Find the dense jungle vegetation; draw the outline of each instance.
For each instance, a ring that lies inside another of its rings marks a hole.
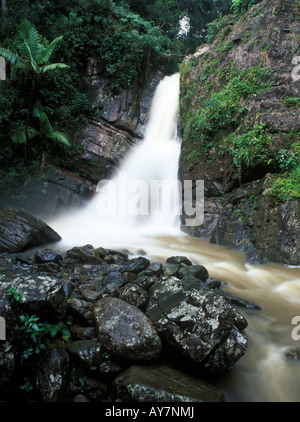
[[[6,189],[9,180],[21,179],[33,168],[40,166],[46,156],[60,165],[71,161],[79,152],[74,141],[76,132],[87,116],[100,112],[89,105],[84,88],[84,80],[87,76],[87,61],[89,56],[96,56],[101,65],[101,71],[110,81],[110,91],[115,94],[134,83],[143,84],[154,69],[161,67],[170,72],[176,71],[183,56],[192,52],[203,42],[210,42],[222,23],[223,16],[231,12],[237,16],[255,4],[254,0],[69,0],[1,0],[0,55],[6,62],[6,80],[0,80],[0,189]]]

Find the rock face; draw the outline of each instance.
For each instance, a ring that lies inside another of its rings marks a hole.
[[[92,106],[99,110],[100,118],[89,119],[86,126],[77,140],[78,144],[82,146],[83,151],[79,160],[73,166],[74,170],[78,172],[83,178],[97,184],[101,180],[106,179],[111,176],[132,146],[142,138],[147,120],[152,98],[156,87],[162,78],[162,74],[158,71],[143,89],[137,86],[134,86],[117,95],[109,94],[108,87],[108,81],[100,75],[96,75],[89,79],[86,86],[86,90],[89,101]]]
[[[210,45],[201,46],[195,54],[187,57],[181,66],[181,88],[180,107],[183,144],[181,163],[181,179],[205,180],[204,223],[197,227],[186,227],[183,220],[183,230],[194,236],[206,238],[213,243],[221,244],[247,252],[249,261],[260,262],[266,260],[295,265],[300,264],[300,228],[299,199],[295,191],[300,188],[296,169],[299,161],[299,130],[300,126],[299,107],[300,86],[295,74],[295,60],[299,36],[299,5],[294,0],[281,0],[275,3],[263,0],[239,19],[230,16],[223,19],[220,31]],[[283,180],[283,195],[287,192],[290,184],[294,184],[293,196],[285,203],[284,195],[280,199],[274,188],[276,180]]]
[[[17,252],[37,246],[47,243],[57,242],[62,239],[54,230],[41,220],[36,218],[22,210],[18,211],[10,208],[7,208],[0,212],[0,252]]]

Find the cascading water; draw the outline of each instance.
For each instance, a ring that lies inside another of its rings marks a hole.
[[[176,136],[176,125],[178,109],[179,76],[175,75],[164,79],[158,87],[154,98],[144,140],[130,152],[113,178],[111,186],[103,193],[99,193],[86,208],[48,222],[64,238],[60,245],[64,249],[70,247],[91,244],[95,247],[126,248],[134,254],[143,249],[149,258],[163,263],[167,257],[174,255],[184,255],[207,268],[211,277],[220,279],[227,283],[223,288],[230,293],[252,301],[261,307],[261,311],[238,309],[246,318],[249,324],[245,331],[249,344],[247,352],[238,362],[232,372],[219,381],[227,401],[265,401],[269,402],[300,401],[300,362],[287,360],[283,353],[289,348],[300,347],[300,339],[292,337],[292,319],[300,313],[300,268],[292,268],[276,264],[257,266],[247,264],[243,253],[232,251],[220,246],[210,244],[203,240],[190,237],[179,231],[179,215],[164,215],[160,212],[170,198],[161,198],[157,203],[148,201],[147,206],[152,208],[153,214],[128,212],[126,201],[130,202],[133,210],[138,210],[141,199],[135,190],[132,198],[125,197],[124,186],[141,180],[147,187],[154,180],[176,180],[177,176],[180,148],[180,144]],[[106,198],[109,213],[99,213],[99,201],[104,203]],[[178,198],[175,194],[169,214],[176,210]]]
[[[62,236],[64,245],[71,245],[89,243],[110,247],[122,246],[125,242],[134,242],[142,241],[144,235],[155,235],[159,233],[179,233],[179,212],[180,206],[178,185],[176,185],[181,144],[177,137],[179,74],[162,79],[156,90],[152,104],[148,123],[143,141],[132,149],[121,165],[118,171],[110,181],[101,181],[101,188],[98,184],[99,192],[85,209],[75,212],[71,212],[65,217],[51,223]],[[158,189],[160,182],[166,183]]]

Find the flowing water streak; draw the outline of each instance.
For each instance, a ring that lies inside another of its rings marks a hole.
[[[190,237],[179,231],[179,216],[168,217],[159,215],[148,216],[116,215],[99,216],[97,209],[98,194],[90,204],[82,210],[72,212],[53,221],[47,222],[64,237],[59,246],[64,249],[89,243],[96,247],[102,246],[107,248],[126,249],[134,255],[140,254],[142,250],[151,259],[163,262],[171,255],[185,255],[194,262],[206,266],[211,277],[220,279],[226,283],[223,289],[237,296],[251,300],[261,307],[261,311],[239,309],[250,324],[245,331],[249,342],[249,349],[236,365],[232,372],[220,380],[219,384],[224,389],[226,399],[230,401],[300,401],[300,362],[289,361],[284,358],[284,351],[290,347],[300,347],[300,340],[296,341],[292,339],[292,318],[296,315],[300,315],[300,268],[290,268],[282,265],[272,264],[257,266],[247,264],[243,253],[230,250],[220,246],[212,245],[203,240]],[[179,76],[175,75],[164,79],[157,89],[154,98],[144,140],[129,153],[113,180],[117,186],[120,173],[127,174],[128,181],[142,180],[148,183],[154,179],[177,179],[180,145],[176,136],[176,124],[178,109]]]

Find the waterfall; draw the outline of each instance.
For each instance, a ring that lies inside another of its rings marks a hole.
[[[179,234],[181,204],[180,200],[181,194],[178,182],[178,169],[181,146],[177,134],[177,124],[179,104],[179,74],[164,77],[156,89],[151,106],[148,123],[145,132],[144,139],[134,146],[124,159],[116,173],[111,180],[101,181],[97,187],[98,193],[86,208],[73,212],[50,223],[61,235],[65,244],[69,246],[78,245],[89,243],[95,246],[122,246],[128,245],[128,240],[135,242],[141,242],[147,236],[152,236],[156,234]]]

